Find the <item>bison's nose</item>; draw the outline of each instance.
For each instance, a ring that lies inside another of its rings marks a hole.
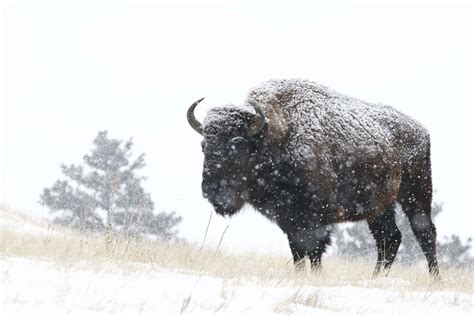
[[[202,189],[203,195],[206,199],[207,198],[219,195],[222,191],[227,189],[229,188],[229,184],[227,180],[223,179],[222,179],[218,181],[209,182],[205,181],[202,182]]]
[[[204,198],[208,198],[214,195],[217,191],[217,186],[215,185],[216,184],[203,182],[202,185],[202,193]]]

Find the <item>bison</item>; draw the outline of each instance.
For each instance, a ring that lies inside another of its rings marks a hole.
[[[395,223],[395,209],[398,203],[410,221],[411,227],[427,259],[430,275],[439,278],[436,251],[436,230],[431,218],[432,186],[429,133],[419,122],[387,105],[370,103],[342,94],[322,85],[310,81],[293,79],[268,81],[251,90],[243,106],[227,105],[210,109],[202,124],[195,118],[194,111],[203,98],[195,102],[188,108],[187,117],[190,126],[203,136],[202,147],[204,158],[202,189],[203,196],[211,202],[217,214],[233,216],[247,203],[279,226],[287,236],[296,268],[303,268],[305,258],[309,257],[312,269],[319,270],[321,258],[330,242],[332,227],[339,222],[366,220],[376,242],[378,256],[373,275],[389,270],[396,256],[402,236]]]

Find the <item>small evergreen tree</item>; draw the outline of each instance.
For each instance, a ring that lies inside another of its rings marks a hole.
[[[368,227],[367,223],[365,221],[338,227],[335,230],[335,246],[337,254],[347,257],[365,257],[376,258],[376,250],[375,241]],[[470,253],[472,245],[472,239],[470,238],[463,243],[458,235],[453,235],[450,237],[437,238],[437,244],[438,262],[447,264],[464,266],[472,264],[473,258]],[[396,261],[407,263],[415,263],[421,260],[425,260],[424,255],[412,231],[407,217],[402,211],[400,207],[397,207],[396,223],[402,234],[402,242],[396,257]],[[432,219],[436,217],[443,211],[442,204],[434,203],[432,209]]]
[[[109,234],[114,231],[118,231],[127,235],[152,235],[162,238],[176,237],[175,227],[182,219],[173,213],[153,213],[154,205],[149,194],[142,188],[142,183],[146,178],[137,174],[145,165],[144,154],[139,155],[135,160],[131,161],[133,144],[132,139],[126,142],[108,138],[107,131],[100,131],[93,142],[93,148],[90,154],[84,156],[84,163],[80,165],[61,165],[62,172],[67,179],[58,181],[50,188],[45,188],[40,196],[40,203],[48,207],[55,216],[55,222],[77,229],[93,231],[104,231]]]

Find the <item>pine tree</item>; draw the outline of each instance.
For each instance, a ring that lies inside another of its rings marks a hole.
[[[145,165],[144,154],[139,155],[135,160],[131,161],[133,144],[132,139],[126,142],[109,138],[107,131],[100,131],[93,142],[93,148],[90,154],[84,156],[82,165],[61,165],[62,172],[67,179],[58,181],[50,188],[45,188],[40,196],[40,203],[48,207],[55,216],[55,222],[74,228],[82,230],[105,232],[109,235],[113,232],[120,232],[124,234],[136,236],[152,235],[162,238],[170,238],[176,236],[175,226],[181,221],[181,217],[176,216],[174,212],[170,213],[153,213],[154,204],[149,193],[145,192],[142,183],[147,179],[137,174]]]

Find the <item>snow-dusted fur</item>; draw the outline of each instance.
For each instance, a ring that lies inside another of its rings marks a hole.
[[[321,256],[330,241],[331,224],[344,221],[367,220],[378,246],[378,258],[375,274],[382,268],[390,268],[401,241],[401,235],[394,221],[394,203],[399,202],[408,216],[415,234],[428,260],[430,271],[433,275],[438,276],[435,245],[436,231],[431,219],[431,199],[432,195],[429,134],[421,124],[387,105],[369,103],[339,93],[319,84],[303,80],[271,80],[251,90],[243,107],[230,105],[211,109],[204,121],[203,151],[205,155],[203,178],[203,194],[214,206],[218,214],[233,215],[247,202],[276,223],[288,236],[290,246],[297,266],[307,255],[315,268],[319,267]],[[258,104],[265,114],[266,124],[259,134],[249,137],[246,132],[251,124],[257,119],[252,103]]]

